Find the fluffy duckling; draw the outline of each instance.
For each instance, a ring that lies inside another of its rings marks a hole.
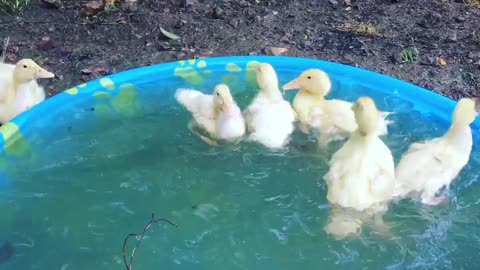
[[[361,97],[353,107],[358,128],[351,136],[347,142],[333,156],[329,163],[330,167],[328,172],[324,177],[328,186],[328,190],[327,199],[332,203],[344,207],[354,208],[355,210],[362,211],[376,205],[390,200],[394,185],[394,164],[392,155],[389,149],[378,136],[376,132],[380,114],[377,109],[373,100],[367,97]]]
[[[357,125],[352,107],[352,103],[341,100],[326,100],[325,98],[331,90],[331,81],[328,75],[320,69],[309,69],[303,73],[297,78],[284,85],[283,90],[289,90],[300,89],[293,101],[293,107],[297,114],[300,124],[300,129],[305,133],[309,133],[313,128],[319,132],[319,140],[322,146],[326,146],[329,142],[346,138],[357,129]],[[378,121],[377,134],[382,135],[387,134],[387,125],[392,122],[384,119],[390,114],[381,112]]]
[[[0,63],[0,123],[4,124],[23,112],[45,100],[45,93],[43,88],[37,84],[36,79],[45,78],[53,78],[54,74],[42,68],[31,59],[23,59],[15,65]]]
[[[215,141],[201,135],[194,131],[194,127],[197,126],[207,132],[212,138],[222,140],[233,141],[238,139],[245,135],[246,128],[244,118],[241,111],[232,97],[229,87],[223,83],[216,86],[212,95],[205,94],[195,90],[185,89],[178,89],[175,96],[179,103],[183,105],[186,109],[192,113],[193,119],[189,125],[190,130],[197,135],[203,140],[210,145],[218,145]]]
[[[429,205],[436,205],[442,202],[447,197],[441,196],[436,197],[436,193],[443,187],[449,187],[450,183],[455,179],[465,165],[468,163],[472,147],[472,133],[469,125],[475,120],[477,113],[475,110],[475,102],[470,99],[460,99],[453,114],[453,120],[449,130],[442,137],[421,143],[413,143],[402,157],[396,169],[396,179],[395,196],[402,197],[410,195],[419,195],[422,203]]]
[[[256,70],[256,74],[257,82],[260,88],[259,92],[250,105],[245,111],[245,117],[247,124],[247,129],[251,132],[250,139],[258,142],[269,148],[274,149],[282,148],[288,143],[290,136],[294,129],[294,123],[296,118],[295,113],[289,102],[285,100],[279,88],[279,84],[277,75],[273,67],[267,63],[261,63]]]
[[[327,199],[334,205],[344,208],[349,208],[355,211],[367,211],[374,213],[377,211],[384,211],[387,203],[391,199],[394,186],[394,161],[390,150],[379,137],[377,133],[380,115],[373,100],[367,97],[360,97],[352,107],[358,128],[350,137],[346,143],[333,156],[329,163],[330,167],[328,172],[324,177],[328,187]],[[344,229],[348,232],[356,230],[361,224],[362,220],[356,218],[354,223],[350,221],[344,225]]]

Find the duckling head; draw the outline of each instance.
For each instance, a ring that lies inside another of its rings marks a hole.
[[[16,65],[14,72],[14,77],[17,83],[26,83],[36,79],[45,78],[52,78],[56,75],[42,68],[36,63],[30,59],[21,59]]]
[[[261,63],[255,70],[256,74],[257,82],[261,90],[267,93],[274,92],[279,92],[278,86],[279,84],[277,75],[272,65],[271,65],[267,63]]]
[[[453,125],[457,126],[458,127],[465,127],[469,125],[473,122],[474,122],[477,115],[475,101],[472,99],[467,98],[463,98],[458,101],[457,105],[453,114]]]
[[[360,97],[357,102],[351,107],[355,114],[355,118],[358,126],[358,129],[363,136],[374,133],[377,128],[378,120],[380,116],[378,111],[374,102],[371,98],[367,97]]]
[[[235,102],[228,86],[224,84],[219,84],[215,87],[214,92],[214,97],[215,105],[218,109],[222,110],[231,106],[235,104]]]
[[[310,69],[305,71],[297,78],[284,85],[283,88],[285,90],[289,90],[300,89],[310,94],[324,97],[330,92],[331,86],[331,81],[328,75],[324,71],[317,69]]]

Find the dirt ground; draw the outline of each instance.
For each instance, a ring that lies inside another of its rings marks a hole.
[[[243,55],[256,55],[270,53],[269,47],[284,47],[289,49],[287,55],[309,57],[355,65],[408,81],[456,99],[480,94],[480,7],[475,0],[263,0],[138,0],[135,5],[129,6],[121,0],[117,0],[118,8],[107,12],[103,9],[94,15],[87,16],[84,11],[87,1],[73,0],[56,0],[58,5],[48,5],[42,0],[33,0],[22,15],[14,16],[1,12],[0,17],[0,38],[11,36],[11,44],[7,53],[7,63],[28,57],[33,58],[57,74],[60,78],[41,84],[48,84],[49,95],[94,78],[141,66],[202,56]],[[182,37],[179,41],[169,40],[160,33],[160,26]]]

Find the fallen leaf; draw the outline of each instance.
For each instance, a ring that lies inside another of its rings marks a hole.
[[[172,33],[167,31],[161,27],[160,26],[160,30],[163,35],[170,39],[176,40],[182,38]]]
[[[446,66],[447,64],[446,62],[443,58],[439,57],[437,59],[437,64],[442,66]]]
[[[97,73],[100,73],[105,71],[105,68],[103,67],[98,67],[93,70]]]
[[[88,68],[81,70],[81,73],[85,75],[88,75],[92,73],[92,70]]]
[[[93,15],[100,11],[103,7],[103,2],[101,1],[91,1],[85,4],[85,13],[88,15]]]
[[[270,53],[275,56],[286,54],[289,51],[288,48],[280,47],[270,47],[269,50]]]

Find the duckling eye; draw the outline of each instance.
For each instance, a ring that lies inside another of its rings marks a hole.
[[[219,96],[221,95],[217,92],[216,95]]]
[[[307,76],[307,79],[311,79],[312,77],[311,76]]]
[[[24,67],[26,70],[27,66],[28,65],[23,65],[23,69]]]

